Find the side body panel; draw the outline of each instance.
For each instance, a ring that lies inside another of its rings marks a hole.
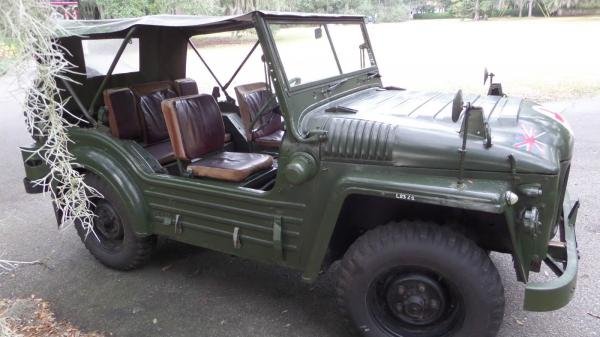
[[[312,179],[299,185],[291,185],[280,172],[274,188],[267,192],[238,187],[234,184],[214,180],[177,177],[154,171],[152,161],[135,142],[117,140],[102,131],[76,128],[71,133],[74,143],[72,147],[78,165],[106,179],[121,195],[136,219],[136,232],[140,234],[157,234],[167,236],[175,240],[227,253],[288,266],[303,271],[305,280],[313,280],[318,274],[342,205],[349,195],[360,194],[498,213],[504,212],[503,193],[509,188],[505,174],[486,174],[470,178],[464,186],[459,188],[456,184],[456,171],[406,169],[398,167],[321,161],[318,172]],[[300,145],[284,142],[279,162],[283,167],[291,154],[299,151],[310,153],[319,152],[304,144]],[[236,233],[240,245],[235,245]]]

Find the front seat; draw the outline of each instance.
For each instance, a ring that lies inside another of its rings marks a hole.
[[[265,83],[252,83],[250,84],[242,85],[235,87],[241,117],[244,124],[247,139],[260,147],[272,149],[279,149],[284,135],[284,124],[278,106],[259,117],[257,115],[261,107],[268,102],[272,95],[271,91],[266,87]],[[258,117],[259,120],[255,122]]]
[[[162,107],[170,139],[177,159],[187,164],[187,172],[198,177],[204,177],[233,182],[241,182],[252,174],[272,167],[273,159],[270,155],[253,153],[223,152],[225,130],[220,110],[214,98],[209,95],[203,94],[169,99],[162,102]]]

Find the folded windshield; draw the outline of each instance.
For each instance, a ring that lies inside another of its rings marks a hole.
[[[309,24],[271,23],[270,27],[273,34],[277,50],[283,66],[290,87],[317,81],[349,73],[375,65],[363,33],[360,23],[313,23]]]

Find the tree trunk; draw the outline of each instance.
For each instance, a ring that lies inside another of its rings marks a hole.
[[[475,3],[474,16],[474,20],[476,20],[476,21],[480,19],[480,14],[479,16],[480,8],[480,0],[476,0]]]
[[[529,0],[528,3],[528,17],[532,17],[533,4],[533,0]]]
[[[521,0],[518,2],[519,16],[520,17],[522,17],[523,5],[524,5],[523,1],[525,0]]]

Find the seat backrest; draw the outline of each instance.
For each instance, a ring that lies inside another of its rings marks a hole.
[[[202,94],[198,95],[180,97],[166,100],[162,102],[162,109],[175,155],[178,159],[187,161],[198,158],[208,153],[217,151],[223,148],[225,131],[221,112],[215,100],[211,95]]]
[[[108,111],[108,121],[112,135],[121,139],[132,139],[142,141],[147,144],[154,144],[165,140],[169,137],[161,107],[162,100],[179,96],[197,94],[197,85],[193,79],[180,79],[173,81],[163,81],[151,82],[133,85],[129,88],[122,88],[108,89],[104,91],[104,101]]]
[[[280,116],[273,111],[263,114],[258,122],[252,125],[257,116],[261,107],[268,102],[272,95],[271,91],[267,87],[264,83],[252,83],[250,84],[242,85],[235,87],[236,94],[241,116],[246,130],[246,136],[251,140],[270,134],[283,128],[283,122]],[[250,130],[252,128],[257,131]]]
[[[117,88],[115,89],[108,89],[104,91],[104,101],[108,111],[108,118],[111,134],[115,137],[122,139],[128,139],[141,140],[143,132],[141,123],[136,110],[136,99],[132,91],[128,88]]]
[[[168,133],[161,108],[161,102],[166,99],[172,98],[177,96],[171,81],[161,81],[159,82],[152,82],[135,85],[131,87],[138,100],[137,106],[139,115],[142,121],[143,128],[144,142],[150,144],[160,142],[169,138]]]
[[[177,91],[178,96],[183,96],[196,95],[200,92],[198,92],[198,88],[196,83],[193,79],[185,78],[183,79],[179,79],[174,81],[176,91]]]

